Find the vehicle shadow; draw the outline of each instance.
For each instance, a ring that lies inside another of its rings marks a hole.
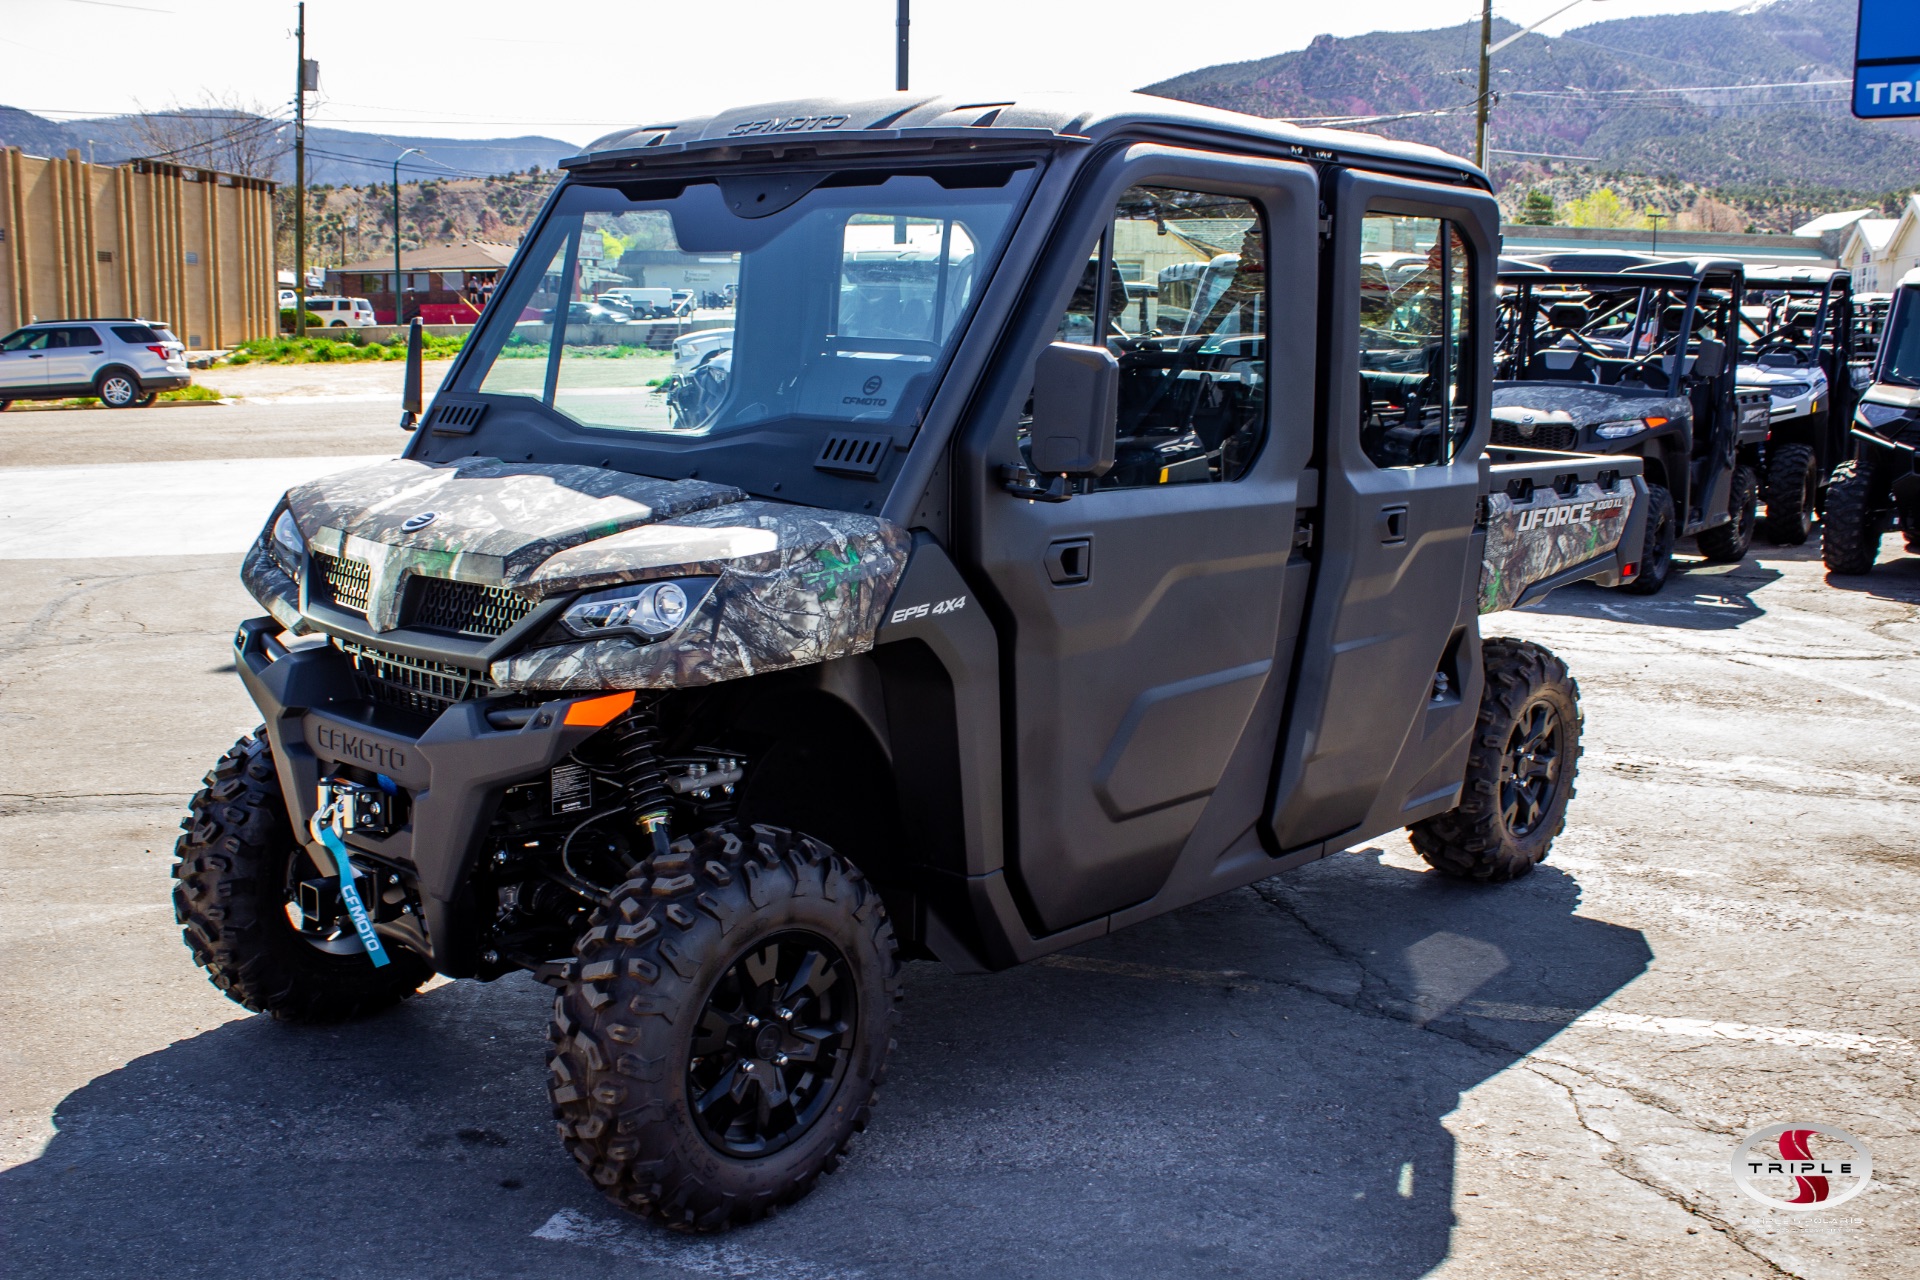
[[[71,1093],[56,1109],[56,1135],[38,1159],[0,1175],[11,1276],[123,1275],[185,1270],[200,1276],[561,1275],[620,1264],[633,1274],[805,1278],[860,1275],[1420,1277],[1447,1256],[1453,1222],[1454,1140],[1442,1123],[1464,1093],[1506,1069],[1644,971],[1651,955],[1640,932],[1577,915],[1578,882],[1549,866],[1505,888],[1469,887],[1394,865],[1369,849],[1326,860],[1008,974],[959,977],[928,963],[908,967],[908,1016],[875,1120],[843,1169],[773,1221],[718,1237],[682,1238],[631,1219],[602,1200],[555,1141],[542,1087],[540,1040],[549,994],[526,979],[444,985],[391,1012],[345,1028],[300,1028],[243,1018],[139,1058]]]
[[[1642,625],[1708,631],[1732,630],[1765,615],[1766,610],[1752,598],[1755,592],[1780,580],[1784,575],[1764,562],[1770,559],[1797,559],[1803,556],[1767,554],[1774,550],[1800,552],[1803,548],[1755,549],[1744,562],[1730,567],[1701,561],[1676,559],[1672,575],[1659,593],[1646,597],[1582,582],[1554,591],[1544,602],[1526,607],[1523,611]]]
[[[1899,554],[1880,561],[1870,573],[1862,575],[1844,575],[1828,573],[1825,578],[1826,584],[1833,588],[1906,604],[1920,604],[1920,556]]]

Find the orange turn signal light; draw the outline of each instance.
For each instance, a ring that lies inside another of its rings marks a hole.
[[[1642,419],[1648,429],[1656,429],[1665,425],[1669,422],[1669,418],[1662,416],[1652,416]]]
[[[636,695],[632,690],[620,693],[573,702],[568,708],[564,718],[564,724],[572,726],[603,727],[627,711],[632,706]]]

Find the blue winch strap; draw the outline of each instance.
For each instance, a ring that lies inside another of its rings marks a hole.
[[[339,875],[340,894],[356,932],[375,968],[389,964],[389,958],[373,926],[372,919],[353,882],[354,874],[346,846],[331,826],[315,823],[315,833],[332,855]]]

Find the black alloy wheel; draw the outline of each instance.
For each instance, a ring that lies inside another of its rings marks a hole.
[[[1618,589],[1627,594],[1649,595],[1658,593],[1672,574],[1673,554],[1679,528],[1677,512],[1670,491],[1662,485],[1648,484],[1646,524],[1638,571],[1635,577],[1620,585]]]
[[[847,1050],[855,1031],[854,983],[846,960],[832,942],[809,932],[789,930],[752,945],[727,968],[708,995],[697,1024],[687,1068],[687,1097],[700,1133],[719,1151],[739,1159],[778,1152],[809,1130],[829,1105],[847,1069]]]
[[[1563,750],[1560,718],[1554,706],[1543,700],[1531,703],[1514,723],[1501,769],[1500,793],[1503,816],[1509,831],[1516,837],[1530,836],[1539,825],[1554,796],[1558,784]]]

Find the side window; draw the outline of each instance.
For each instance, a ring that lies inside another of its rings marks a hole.
[[[1469,324],[1470,251],[1456,224],[1440,219],[1370,212],[1363,220],[1360,281],[1360,439],[1369,459],[1379,467],[1442,465],[1452,461],[1470,429],[1472,376]]]
[[[71,327],[63,330],[66,343],[71,348],[91,347],[101,345],[102,341],[97,332],[89,327]]]
[[[1259,450],[1265,431],[1268,371],[1266,328],[1268,299],[1263,222],[1256,207],[1244,198],[1155,186],[1139,186],[1126,191],[1056,330],[1056,340],[1088,344],[1103,341],[1119,362],[1120,384],[1115,467],[1093,485],[1096,490],[1239,479]]]

